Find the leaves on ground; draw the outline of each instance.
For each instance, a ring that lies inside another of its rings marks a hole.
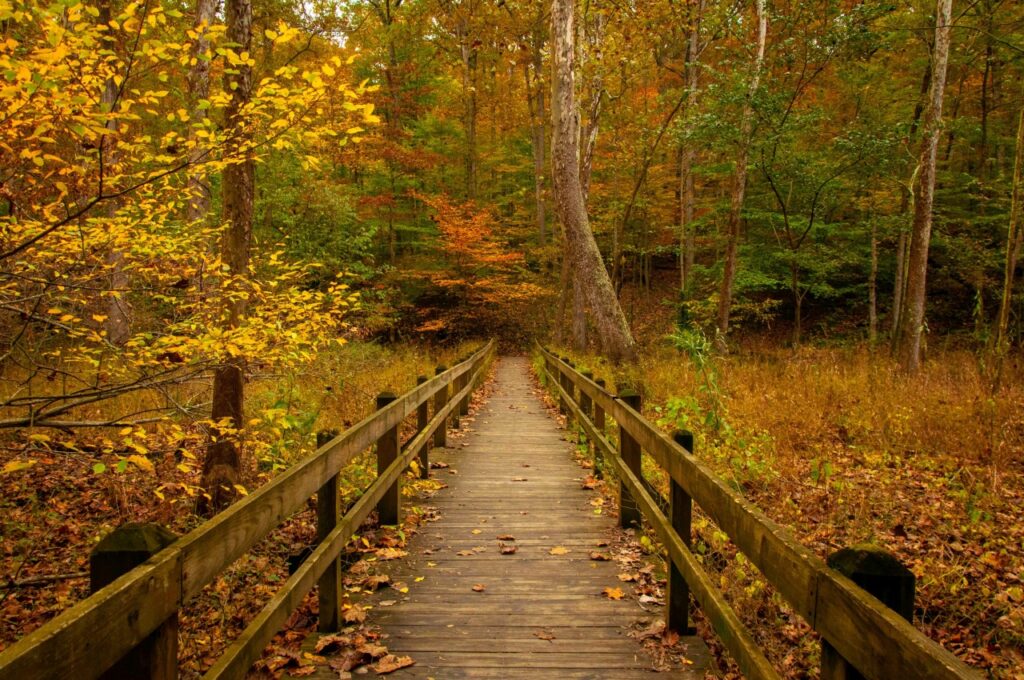
[[[606,587],[602,592],[603,595],[609,599],[614,600],[621,600],[624,596],[624,592],[620,588],[616,587]]]
[[[570,552],[569,548],[562,546],[555,546],[549,550],[549,555],[564,555]]]

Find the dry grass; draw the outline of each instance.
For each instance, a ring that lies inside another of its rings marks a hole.
[[[667,429],[682,427],[695,431],[698,455],[823,558],[840,547],[869,541],[896,553],[919,576],[916,625],[970,663],[988,669],[996,678],[1018,678],[1024,659],[1024,533],[1021,504],[1024,499],[1024,381],[1019,366],[1012,367],[1001,391],[992,395],[983,370],[970,352],[952,351],[932,356],[919,376],[905,377],[887,357],[875,355],[863,347],[778,349],[753,344],[712,363],[713,384],[679,352],[664,345],[647,354],[637,367],[623,372],[586,356],[577,359],[613,384],[642,385],[647,416]],[[755,570],[705,517],[695,522],[706,566],[718,573],[731,599],[776,663],[792,678],[816,674],[817,642],[804,623],[783,604]],[[706,426],[709,411],[725,423],[717,432]]]

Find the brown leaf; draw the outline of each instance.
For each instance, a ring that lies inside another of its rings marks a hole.
[[[410,656],[404,656],[400,657],[389,654],[380,660],[372,669],[380,675],[388,674],[397,670],[414,665],[415,661]]]
[[[592,551],[589,556],[591,560],[598,561],[608,561],[612,559],[607,553],[603,553],[598,551]]]
[[[390,577],[387,575],[373,575],[366,578],[363,583],[363,587],[367,590],[374,591],[390,582]]]
[[[475,592],[481,592],[485,591],[486,587],[485,585],[481,584],[474,584],[471,589]]]
[[[499,550],[500,554],[504,555],[508,555],[513,554],[517,552],[517,546],[503,543],[499,543]]]
[[[348,623],[361,623],[365,621],[366,617],[366,611],[358,605],[354,605],[344,611],[343,616],[344,621]]]
[[[614,600],[621,600],[624,596],[623,591],[619,588],[606,587],[601,593],[608,598]]]
[[[377,558],[381,560],[392,560],[401,558],[407,556],[407,551],[396,548],[392,548],[383,548],[376,551]]]
[[[541,630],[533,633],[534,636],[541,640],[551,641],[557,638],[553,633],[546,631]]]
[[[634,582],[638,581],[640,577],[640,573],[632,573],[625,572],[618,574],[619,580],[625,582]]]
[[[300,677],[312,675],[316,670],[316,666],[312,665],[309,665],[288,671],[289,676],[294,677]]]
[[[356,651],[368,656],[372,659],[376,659],[384,656],[389,652],[386,646],[371,643],[367,643],[358,647]]]
[[[512,541],[516,540],[514,536],[510,534],[502,534],[497,536],[497,540],[502,541]]]
[[[511,480],[511,481],[516,482],[524,482],[528,481],[528,479],[523,477],[516,477]]]
[[[320,637],[315,646],[315,651],[317,654],[328,653],[351,645],[351,637],[342,635],[325,635]]]
[[[475,554],[473,550],[467,550],[462,550],[455,553],[459,556],[471,556]]]
[[[587,476],[582,482],[582,488],[585,489],[590,490],[594,489],[597,485],[598,481],[595,477],[591,476]]]

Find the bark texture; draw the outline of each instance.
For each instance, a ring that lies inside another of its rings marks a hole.
[[[196,0],[196,9],[194,27],[198,36],[191,51],[192,58],[196,60],[190,69],[188,80],[191,119],[190,138],[194,141],[194,129],[203,123],[207,116],[207,108],[199,103],[209,98],[210,78],[210,61],[204,57],[210,48],[209,40],[206,35],[207,29],[214,23],[218,0]],[[201,169],[202,149],[191,149],[189,159],[190,166],[188,177],[189,206],[187,216],[190,224],[205,219],[210,209],[211,195],[206,173]]]
[[[635,344],[617,299],[588,220],[580,178],[579,147],[579,114],[576,106],[574,64],[575,21],[573,0],[552,0],[552,36],[553,42],[552,113],[553,136],[552,147],[553,184],[556,207],[565,231],[565,250],[573,275],[593,314],[597,334],[604,352],[613,360],[633,361],[636,357]]]
[[[914,213],[907,270],[907,288],[905,298],[905,312],[902,316],[900,333],[896,353],[902,368],[908,372],[915,372],[920,368],[922,335],[924,330],[928,257],[931,233],[938,146],[941,133],[943,100],[950,46],[950,32],[952,0],[937,0],[936,9],[935,38],[932,61],[931,89],[923,120],[923,134],[919,159],[918,181],[914,187]]]
[[[723,272],[717,311],[717,329],[719,333],[719,344],[724,343],[724,338],[729,329],[734,285],[737,266],[737,256],[741,230],[742,211],[747,181],[747,169],[754,124],[753,99],[759,87],[763,68],[767,34],[767,15],[765,9],[765,0],[756,0],[757,24],[757,43],[755,60],[742,113],[739,148],[733,180],[727,229]]]
[[[202,514],[210,515],[230,504],[239,495],[235,487],[242,481],[242,451],[237,433],[244,427],[244,361],[240,358],[232,358],[225,361],[215,372],[213,388],[212,419],[216,422],[227,421],[229,431],[211,428],[211,436],[203,466],[202,483],[206,495],[200,498],[199,509]],[[253,218],[254,194],[254,161],[248,156],[224,169],[222,196],[224,221],[228,224],[222,236],[221,254],[228,267],[230,278],[224,285],[236,286],[247,277]],[[240,128],[240,143],[244,148],[249,144],[239,115],[250,98],[252,77],[250,66],[240,65],[235,73],[225,73],[225,89],[232,92],[232,98],[226,112],[228,124]],[[226,4],[227,39],[238,46],[237,51],[250,51],[252,27],[252,0],[228,0]],[[228,328],[237,327],[246,312],[246,302],[240,296],[228,304],[226,319]]]

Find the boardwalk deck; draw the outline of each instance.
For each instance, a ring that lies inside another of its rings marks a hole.
[[[399,563],[389,563],[392,582],[404,582],[409,590],[404,597],[391,588],[371,599],[370,621],[380,625],[389,637],[383,641],[392,653],[411,656],[417,663],[390,676],[398,678],[524,678],[651,677],[656,662],[628,631],[660,619],[662,610],[641,604],[619,580],[617,562],[590,560],[589,553],[617,537],[613,519],[593,511],[594,492],[582,489],[579,479],[586,473],[572,459],[572,448],[535,393],[526,358],[503,358],[496,365],[497,380],[490,398],[479,409],[466,437],[445,451],[453,473],[434,471],[449,485],[428,502],[439,510],[440,520],[424,526],[408,547],[409,557]],[[658,674],[663,677],[699,678],[707,664],[707,650],[697,638],[686,638],[687,654],[694,665]],[[499,535],[515,536],[516,553],[502,556],[499,551]],[[604,587],[622,587],[628,597],[615,602],[601,595]],[[550,554],[557,545],[568,550],[565,554]],[[477,583],[485,587],[481,593],[472,590]]]

